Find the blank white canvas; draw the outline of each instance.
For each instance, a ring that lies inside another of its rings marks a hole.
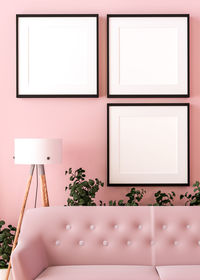
[[[178,43],[177,36],[177,28],[165,28],[163,33],[163,28],[140,28],[129,29],[127,28],[120,28],[120,47],[119,62],[120,66],[119,81],[120,85],[154,85],[158,84],[162,85],[169,84],[177,84],[178,80],[178,56],[177,47]]]
[[[110,184],[172,184],[187,183],[188,174],[187,173],[188,152],[187,133],[187,106],[111,106],[109,109],[109,163],[109,180]]]
[[[83,94],[92,95],[97,94],[97,48],[96,43],[97,39],[96,28],[97,24],[96,17],[21,17],[19,21],[19,93],[23,95],[35,94],[33,95],[42,94]]]
[[[120,117],[120,137],[119,141],[120,143],[119,147],[120,153],[120,173],[127,174],[125,173],[144,174],[159,174],[177,173],[178,166],[177,149],[177,131],[178,121],[177,117],[164,117]]]
[[[187,94],[188,65],[187,44],[187,17],[109,17],[109,94],[113,95],[121,94],[132,95],[141,94],[150,95],[155,94],[159,95],[166,94],[172,95]]]

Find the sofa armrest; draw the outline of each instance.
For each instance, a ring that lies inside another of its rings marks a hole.
[[[13,252],[11,256],[12,273],[13,275],[14,280],[32,280],[36,278],[44,269],[48,267],[48,263],[44,246],[41,239],[37,238],[38,239],[31,240],[24,242],[23,241],[19,242],[17,246]]]

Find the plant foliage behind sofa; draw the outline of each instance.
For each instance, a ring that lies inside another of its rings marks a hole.
[[[69,175],[69,181],[70,181],[69,185],[65,187],[65,190],[69,189],[70,193],[70,198],[67,199],[67,205],[70,206],[79,206],[77,205],[86,206],[95,206],[96,204],[94,200],[95,197],[97,192],[98,192],[99,188],[104,186],[104,182],[103,184],[99,179],[95,178],[94,180],[92,179],[86,180],[85,170],[81,168],[78,169],[73,172],[71,167],[69,170],[65,171],[65,175]]]
[[[194,206],[199,206],[200,204],[200,182],[198,181],[196,181],[193,185],[193,193],[190,193],[190,194],[187,192],[183,195],[184,194],[180,195],[180,199],[186,198],[186,200],[185,205]]]
[[[8,227],[5,227],[5,221],[1,220],[0,223],[0,269],[9,267],[8,266],[8,265],[10,258],[11,252],[16,230],[16,228],[11,225],[8,225]]]
[[[74,171],[70,167],[69,170],[65,171],[65,175],[69,176],[69,184],[65,188],[65,190],[69,190],[69,197],[67,200],[67,206],[96,206],[95,197],[100,188],[104,186],[104,183],[97,178],[93,179],[86,179],[85,169],[80,168]],[[125,196],[126,202],[123,198],[118,201],[114,200],[110,200],[108,204],[110,206],[139,206],[139,205],[146,193],[146,190],[142,189],[136,189],[134,186]],[[154,203],[148,205],[155,206],[173,206],[176,195],[174,191],[166,193],[159,190],[154,194]],[[193,206],[200,205],[200,184],[197,180],[193,185],[193,193],[186,193],[180,195],[180,200],[186,199],[185,205]],[[100,206],[106,206],[106,203],[100,200],[99,203]]]

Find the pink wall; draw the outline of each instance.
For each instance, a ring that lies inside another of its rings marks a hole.
[[[1,131],[0,160],[0,218],[4,218],[10,223],[16,223],[24,193],[29,166],[13,165],[13,140],[17,137],[59,137],[64,139],[64,159],[62,165],[48,166],[46,170],[51,205],[64,205],[67,198],[64,189],[66,181],[63,171],[69,167],[77,168],[82,166],[87,170],[89,176],[99,178],[106,182],[106,103],[111,102],[191,102],[191,183],[199,178],[200,138],[199,126],[200,112],[200,53],[200,0],[170,0],[166,1],[158,0],[7,0],[0,3],[0,84],[1,104],[0,109]],[[100,17],[100,99],[15,99],[15,13],[99,13]],[[115,99],[106,99],[106,13],[190,13],[191,17],[191,99]],[[97,197],[107,201],[111,199],[120,199],[130,188],[109,188],[105,187]],[[152,193],[159,189],[154,187],[149,189],[143,204],[152,202]],[[189,188],[179,187],[175,188],[162,188],[162,190],[169,191],[173,189],[177,194],[185,192]],[[28,207],[32,207],[34,193],[32,189],[28,203]]]

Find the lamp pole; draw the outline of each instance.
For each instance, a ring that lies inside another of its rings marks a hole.
[[[44,165],[42,164],[43,165],[38,165],[40,179],[41,181],[42,199],[44,208],[45,207],[48,207],[49,205],[49,201],[47,187],[45,172]]]

